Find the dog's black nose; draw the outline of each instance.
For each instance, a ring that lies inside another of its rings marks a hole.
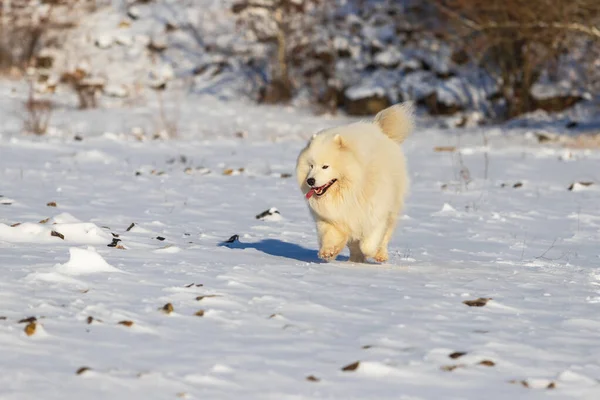
[[[315,182],[315,179],[314,178],[311,178],[307,179],[307,184],[311,186],[314,186]]]

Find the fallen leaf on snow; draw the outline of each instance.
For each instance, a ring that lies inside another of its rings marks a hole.
[[[166,303],[161,309],[164,313],[169,314],[173,312],[174,310],[174,308],[172,304],[170,303]]]
[[[53,201],[52,202],[48,202],[47,205],[49,207],[57,207],[57,203]]]
[[[454,365],[446,365],[439,368],[444,371],[450,372],[458,368],[463,368],[466,366],[463,364],[458,364]]]
[[[529,388],[529,385],[527,381],[525,380],[519,380],[521,381],[516,380],[512,380],[508,382],[512,384],[519,384],[526,388]]]
[[[221,297],[220,295],[212,294],[210,294],[208,295],[197,296],[196,299],[198,301],[204,300],[202,299],[207,298]]]
[[[27,336],[31,336],[36,333],[37,323],[35,322],[31,322],[25,326],[24,331],[25,332]]]
[[[311,376],[306,377],[306,380],[312,382],[318,382],[321,380],[313,375],[309,375]]]
[[[79,368],[76,372],[77,375],[80,375],[86,372],[87,371],[91,370],[91,368],[87,367],[83,367]]]
[[[489,366],[487,367],[492,367],[496,365],[495,362],[494,362],[490,360],[483,360],[479,362],[478,365]]]
[[[267,217],[275,215],[275,214],[280,215],[281,215],[279,211],[274,207],[271,208],[256,215],[255,218],[261,220],[266,218]]]
[[[588,187],[594,184],[594,182],[588,181],[584,181],[580,182],[575,182],[569,186],[568,190],[571,191],[576,191],[579,189],[581,189],[581,186],[586,187]]]
[[[223,243],[233,243],[237,241],[239,241],[239,235],[235,234],[228,239]]]
[[[111,243],[106,246],[109,247],[117,247],[121,241],[122,240],[115,237],[114,236]]]
[[[56,231],[51,231],[51,236],[58,237],[63,240],[65,239],[64,235]]]
[[[437,146],[435,147],[434,148],[434,152],[454,152],[456,151],[456,147],[454,146]]]
[[[479,298],[475,300],[467,300],[463,301],[464,304],[470,307],[482,307],[486,305],[489,300],[493,300],[490,298]]]
[[[356,362],[349,364],[342,368],[342,371],[346,372],[353,371],[357,370],[360,365],[360,361],[356,361]]]
[[[126,232],[129,232],[135,225],[135,223],[131,223],[127,229],[126,228]]]
[[[456,359],[461,357],[467,354],[466,352],[454,352],[448,355],[452,359]]]
[[[39,223],[41,224],[45,224],[51,219],[49,218],[45,218],[47,219],[40,220]]]
[[[196,316],[203,317],[205,313],[205,311],[203,310],[198,310],[194,315]]]
[[[130,327],[135,323],[132,321],[128,320],[124,320],[117,323],[120,325],[123,325],[129,327]]]
[[[18,323],[32,323],[37,321],[37,318],[32,316],[33,317],[29,317],[19,320]]]

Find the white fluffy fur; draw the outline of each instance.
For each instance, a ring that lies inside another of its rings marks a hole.
[[[333,260],[348,244],[351,262],[365,262],[368,257],[380,262],[388,260],[387,246],[395,229],[398,217],[402,210],[409,184],[404,155],[400,145],[413,129],[412,107],[408,103],[393,106],[379,113],[373,122],[361,122],[324,131],[313,137],[299,155],[296,168],[297,180],[305,196],[311,189],[307,182],[310,177],[316,180],[312,187],[320,187],[334,179],[338,180],[321,196],[313,195],[308,201],[309,208],[316,223],[320,246],[319,257],[326,260]]]

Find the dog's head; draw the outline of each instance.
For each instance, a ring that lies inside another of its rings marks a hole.
[[[349,168],[356,163],[348,159],[353,157],[353,152],[340,134],[334,131],[327,131],[313,136],[308,144],[300,154],[297,161],[296,172],[298,183],[307,200],[312,200],[316,201],[339,193],[346,185],[352,172]]]

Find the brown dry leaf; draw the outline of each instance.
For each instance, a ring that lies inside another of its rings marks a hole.
[[[131,24],[130,22],[126,20],[123,20],[119,23],[118,27],[121,28],[128,28],[132,25]]]
[[[208,295],[197,296],[196,299],[198,301],[204,300],[202,299],[206,298],[210,298],[221,297],[220,295],[212,294],[210,294]]]
[[[353,371],[357,370],[360,365],[360,361],[357,361],[353,363],[347,365],[342,368],[342,371],[346,372]]]
[[[87,324],[91,324],[94,320],[95,319],[91,316],[88,316],[87,319]]]
[[[434,148],[434,152],[454,152],[456,151],[456,147],[454,146],[437,146],[435,147]]]
[[[288,173],[281,173],[281,178],[291,178],[292,176],[292,174]]]
[[[27,336],[31,336],[36,333],[37,323],[35,322],[31,322],[25,326],[24,331],[25,332]]]
[[[135,225],[135,223],[131,223],[127,229],[126,228],[126,232],[129,232]]]
[[[526,388],[529,388],[529,385],[527,381],[525,380],[519,380],[521,381],[516,380],[512,380],[508,382],[512,384],[519,384]]]
[[[84,294],[88,293],[90,289],[89,288],[87,289],[80,290],[80,293]]]
[[[466,366],[463,364],[459,364],[455,365],[446,365],[439,368],[444,371],[450,372],[458,368],[463,368]]]
[[[87,367],[83,366],[85,367],[80,367],[76,372],[77,375],[80,375],[86,372],[87,371],[91,370],[91,368]]]
[[[114,247],[117,249],[118,249],[122,250],[127,249],[122,245],[118,245]]]
[[[245,168],[241,167],[243,168],[239,168],[238,170],[241,174],[242,173],[245,171]]]
[[[275,318],[279,316],[280,316],[280,314],[274,313],[275,314],[271,314],[269,317],[269,319]]]
[[[51,230],[51,236],[58,237],[63,240],[65,239],[64,235],[58,232],[53,230],[52,232]]]
[[[366,345],[362,346],[362,349],[369,349],[375,347],[372,345]]]
[[[454,352],[448,355],[452,359],[457,359],[467,354],[467,352]]]
[[[321,380],[313,375],[311,375],[306,377],[306,380],[312,382],[318,382]]]
[[[193,314],[196,316],[203,317],[205,313],[205,311],[203,310],[199,310]]]
[[[52,202],[48,202],[47,205],[49,207],[57,207],[57,203],[53,201]]]
[[[165,314],[169,314],[173,312],[174,311],[174,307],[173,307],[172,303],[166,303],[161,309]]]
[[[475,300],[466,300],[462,303],[470,307],[482,307],[486,305],[489,300],[492,300],[492,298],[479,298]]]
[[[523,186],[523,183],[522,182],[518,182],[514,184],[513,187],[514,188],[519,188]]]
[[[569,191],[573,191],[574,189],[576,184],[578,184],[586,187],[590,186],[594,184],[594,182],[588,181],[579,181],[581,182],[576,182],[570,185],[568,189]]]
[[[547,387],[547,389],[555,389],[556,387],[556,386],[555,382],[550,382]]]
[[[490,360],[483,360],[478,363],[478,365],[480,365],[490,367],[492,367],[496,365],[495,362],[494,362]]]
[[[117,323],[120,325],[123,325],[129,327],[130,327],[135,323],[132,321],[128,320],[124,320]]]
[[[233,174],[234,170],[229,168],[230,169],[226,169],[223,171],[223,175],[227,175],[228,176]]]
[[[31,317],[29,317],[19,320],[18,323],[32,323],[37,321],[37,318],[33,316]]]

